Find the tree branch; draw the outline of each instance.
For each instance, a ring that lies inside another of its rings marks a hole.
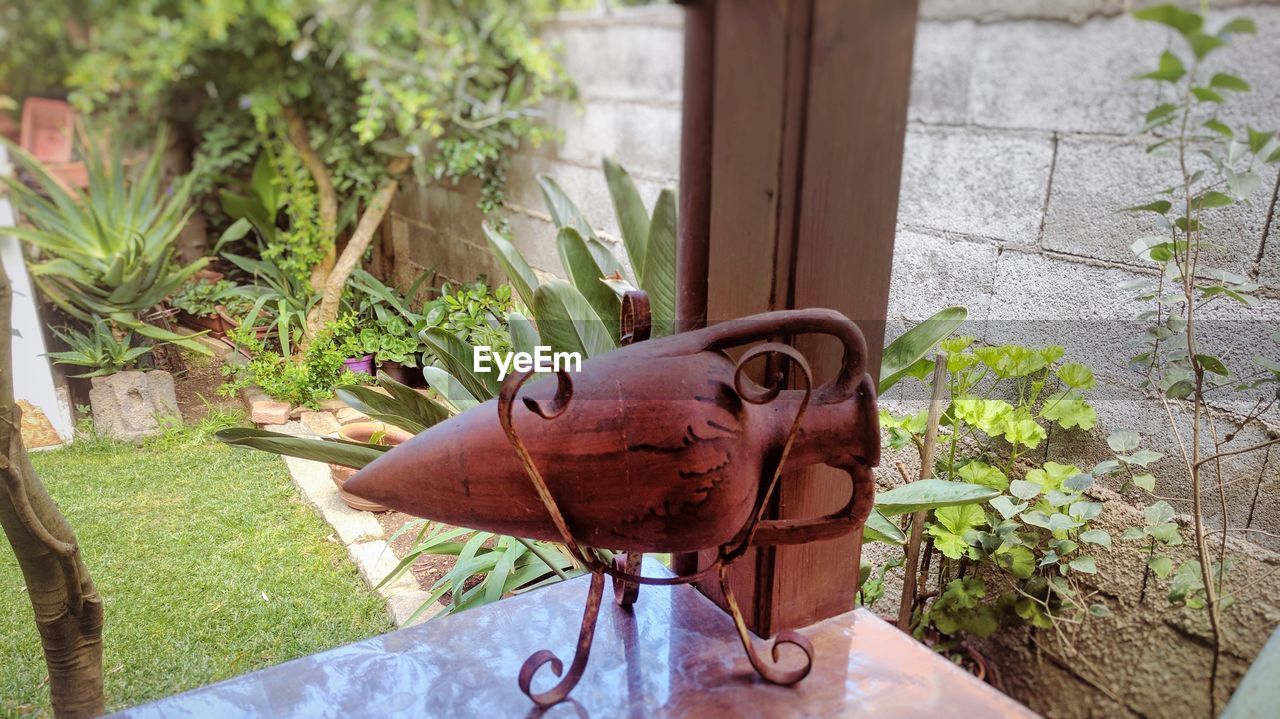
[[[311,280],[313,288],[320,289],[324,284],[335,263],[338,207],[337,194],[327,168],[312,143],[304,121],[291,106],[285,105],[282,111],[287,123],[289,141],[299,153],[300,159],[315,183],[319,202],[320,225],[326,244],[324,259],[313,268]]]

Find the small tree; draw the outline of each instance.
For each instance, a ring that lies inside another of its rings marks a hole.
[[[94,29],[94,51],[82,57],[69,79],[83,108],[107,108],[130,117],[181,117],[183,113],[249,113],[261,134],[280,138],[296,153],[312,179],[317,199],[319,257],[311,271],[311,285],[323,295],[308,322],[311,334],[337,317],[343,287],[363,256],[407,172],[422,182],[478,177],[485,187],[482,208],[489,212],[501,203],[505,152],[525,140],[540,142],[549,133],[538,121],[537,105],[549,94],[568,91],[562,70],[530,24],[531,15],[555,6],[549,2],[419,0],[243,0],[231,3],[170,3],[163,0],[133,0],[129,8],[103,18]],[[339,231],[348,206],[356,224],[345,246],[339,253]]]
[[[11,344],[11,286],[0,262],[0,446],[5,447],[0,459],[0,524],[21,568],[36,620],[48,669],[51,702],[58,719],[100,716],[104,712],[102,658],[103,603],[81,557],[74,533],[33,470],[21,438],[21,411],[14,401]]]

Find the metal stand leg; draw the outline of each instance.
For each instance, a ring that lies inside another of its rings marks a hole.
[[[603,595],[604,575],[601,571],[594,571],[592,577],[576,650],[568,672],[555,686],[546,692],[534,693],[531,688],[532,679],[540,667],[549,663],[554,674],[559,677],[563,670],[562,661],[550,650],[540,650],[529,657],[522,666],[518,679],[519,688],[539,706],[545,708],[564,700],[577,684],[586,668]]]

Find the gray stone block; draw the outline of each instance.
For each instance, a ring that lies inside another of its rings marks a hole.
[[[1155,104],[1152,85],[1128,79],[1155,62],[1169,40],[1162,28],[1127,17],[1092,20],[1078,27],[1060,22],[1022,22],[979,25],[975,32],[970,98],[970,120],[976,124],[989,127],[1124,134],[1136,128],[1142,111]]]
[[[974,32],[974,24],[970,22],[943,23],[922,21],[917,28],[912,68],[912,82],[908,116],[911,121],[938,124],[963,124],[967,119]]]
[[[1024,244],[1036,244],[1041,222],[1042,209],[1048,185],[1053,152],[1049,135],[995,133],[978,130],[913,127],[908,131],[905,145],[898,222],[907,227],[966,234]]]
[[[683,9],[674,5],[640,10],[621,10],[606,16],[578,14],[565,16],[547,25],[544,36],[549,42],[561,44],[565,69],[577,84],[580,94],[589,101],[598,98],[679,102],[681,98],[683,58]]]
[[[632,173],[657,175],[671,178],[673,186],[678,175],[681,125],[681,112],[678,104],[666,105],[600,100],[581,106],[566,102],[556,103],[549,119],[563,134],[563,139],[555,147],[556,154],[562,159],[589,166],[598,166],[604,156],[613,157]]]
[[[172,376],[167,372],[155,370],[147,372],[137,371],[126,371],[102,377],[95,377],[91,379],[90,400],[95,430],[117,440],[133,442],[162,432],[165,419],[181,421]]]
[[[1052,186],[1045,221],[1043,246],[1060,252],[1153,268],[1135,257],[1129,246],[1140,237],[1161,234],[1151,213],[1117,212],[1121,208],[1147,203],[1162,197],[1160,191],[1180,181],[1178,159],[1159,150],[1152,154],[1145,153],[1145,145],[1121,139],[1066,136],[1059,141]],[[1206,211],[1203,221],[1213,246],[1205,246],[1201,265],[1224,269],[1241,274],[1247,273],[1260,245],[1267,208],[1276,178],[1275,166],[1264,170],[1264,181],[1249,205]],[[1190,159],[1193,169],[1208,168],[1208,160],[1196,154]]]
[[[968,310],[971,323],[982,323],[986,318],[999,250],[994,244],[954,241],[900,229],[895,239],[893,267],[890,288],[888,315],[890,319],[903,319],[914,323],[922,321],[943,308],[954,305],[964,305]]]

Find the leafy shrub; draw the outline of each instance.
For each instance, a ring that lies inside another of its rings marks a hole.
[[[171,306],[194,316],[207,316],[215,314],[218,307],[223,307],[225,311],[235,318],[244,316],[253,305],[246,289],[238,287],[235,283],[224,279],[216,282],[196,281],[187,283],[168,301]]]
[[[247,365],[240,367],[226,366],[223,371],[233,379],[218,390],[222,396],[233,396],[249,384],[256,384],[270,397],[297,406],[318,407],[320,402],[333,397],[337,386],[357,383],[360,379],[343,365],[344,359],[361,354],[354,332],[355,317],[348,315],[327,326],[316,335],[298,359],[272,350],[257,338],[250,327],[243,325],[229,333],[236,343],[250,351],[252,356]]]

